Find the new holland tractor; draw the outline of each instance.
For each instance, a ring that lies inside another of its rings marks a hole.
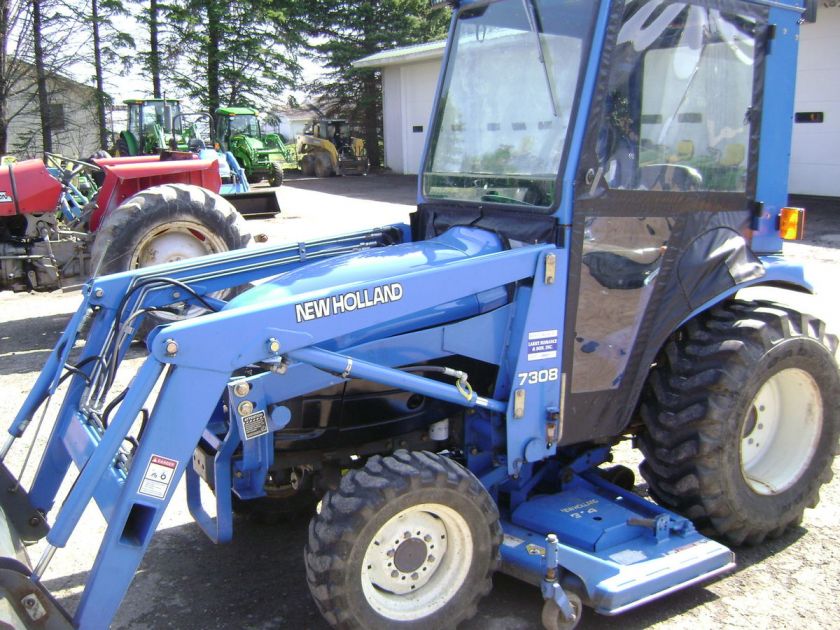
[[[249,180],[253,182],[266,178],[273,187],[282,186],[284,166],[288,165],[296,169],[296,154],[294,145],[287,145],[283,137],[276,133],[262,133],[260,122],[255,109],[244,107],[223,107],[216,110],[216,134],[220,148],[233,154],[244,170]]]
[[[328,119],[323,117],[314,120],[306,127],[303,134],[297,136],[296,147],[301,173],[306,176],[327,177],[334,175],[367,175],[370,166],[364,142],[361,138],[352,137],[348,121],[340,119]]]
[[[233,511],[313,511],[303,558],[312,596],[327,622],[338,628],[451,627],[474,614],[499,570],[537,586],[545,628],[573,628],[586,609],[612,616],[733,569],[732,547],[776,538],[798,522],[828,479],[840,429],[840,375],[835,358],[838,343],[821,321],[785,306],[742,299],[742,288],[765,285],[810,292],[803,270],[782,256],[783,239],[800,235],[804,213],[785,206],[799,24],[806,8],[792,0],[602,0],[456,1],[412,223],[289,245],[240,250],[95,278],[12,424],[0,454],[5,461],[49,399],[57,412],[47,440],[34,440],[42,464],[26,489],[4,463],[0,499],[15,542],[45,540],[35,565],[27,565],[21,545],[9,550],[0,570],[8,604],[28,627],[105,628],[116,613],[180,479],[185,476],[188,506],[198,523],[216,543],[233,536]],[[44,589],[43,578],[92,500],[108,524],[76,610],[65,614]],[[202,307],[199,316],[157,327],[147,336],[148,355],[125,389],[114,391],[127,348],[141,321],[174,303]],[[651,499],[636,494],[628,470],[610,466],[612,448],[628,439],[640,448]],[[743,161],[719,159],[710,178],[711,161],[743,145]],[[84,319],[90,322],[83,348],[70,355]],[[265,558],[279,572],[299,558]],[[206,509],[199,494],[212,489],[215,506]]]

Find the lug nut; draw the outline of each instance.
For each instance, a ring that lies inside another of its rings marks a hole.
[[[238,405],[237,409],[240,415],[244,416],[252,413],[254,409],[254,405],[249,401],[243,401]]]
[[[167,339],[165,342],[165,351],[168,356],[175,356],[177,353],[179,348],[177,342],[172,339]]]
[[[397,578],[399,577],[399,573],[397,570],[393,570],[391,573],[391,577],[393,578]]]
[[[427,561],[431,563],[435,562],[436,558],[432,555],[430,555],[427,557]]]
[[[418,572],[417,574],[416,572],[411,575],[411,579],[416,581],[419,577]]]
[[[431,542],[432,540],[432,539],[431,535],[427,534],[423,537],[423,540],[427,543]]]
[[[249,383],[244,381],[240,381],[235,384],[233,388],[235,395],[239,397],[244,397],[249,393],[251,388]]]
[[[393,549],[389,549],[386,553],[387,556],[389,557],[393,557],[395,554],[395,550]]]

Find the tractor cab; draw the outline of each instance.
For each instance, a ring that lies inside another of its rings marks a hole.
[[[260,123],[255,109],[239,107],[218,108],[216,115],[217,137],[222,146],[226,148],[234,136],[244,136],[258,139],[262,138]]]
[[[183,134],[180,101],[172,99],[133,99],[125,101],[127,107],[128,121],[127,130],[121,132],[117,144],[117,150],[120,155],[154,154],[169,146],[169,138],[174,137],[179,140]]]

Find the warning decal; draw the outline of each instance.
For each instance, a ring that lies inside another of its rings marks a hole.
[[[268,428],[266,412],[261,410],[241,418],[244,439],[249,440],[268,433]]]
[[[558,330],[555,329],[551,330],[528,332],[527,350],[527,361],[556,358],[557,357],[558,343]]]
[[[178,462],[174,460],[153,454],[148,465],[139,489],[139,493],[159,499],[165,498],[167,492],[171,482],[175,474]]]

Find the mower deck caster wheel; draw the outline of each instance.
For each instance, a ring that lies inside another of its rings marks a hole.
[[[582,601],[579,596],[571,592],[565,592],[573,610],[573,614],[571,618],[567,618],[560,607],[554,599],[546,599],[542,611],[541,619],[543,627],[547,630],[572,630],[578,625],[582,617],[583,609]]]

